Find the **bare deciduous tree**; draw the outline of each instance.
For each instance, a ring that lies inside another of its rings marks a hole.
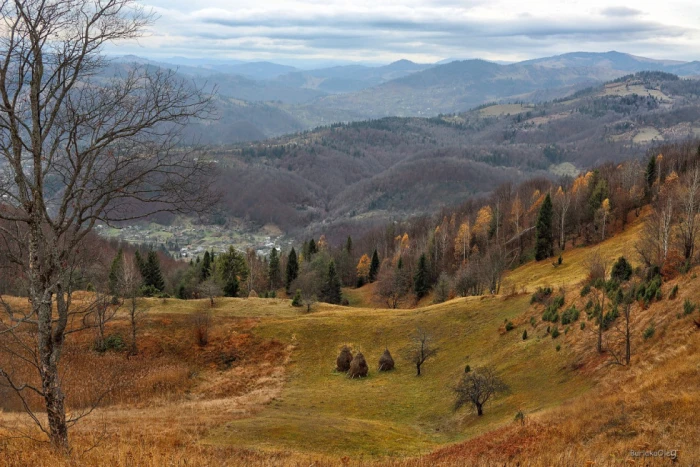
[[[687,174],[682,184],[678,189],[678,197],[681,208],[681,218],[678,227],[681,246],[685,260],[691,260],[694,254],[696,241],[700,227],[700,222],[697,217],[700,211],[700,166],[695,166],[695,168]]]
[[[137,337],[137,331],[138,325],[145,313],[145,310],[138,307],[138,300],[139,290],[142,284],[142,279],[138,267],[132,257],[125,257],[122,267],[119,287],[121,292],[121,296],[127,301],[127,310],[131,331],[131,336],[130,355],[135,355],[138,353]]]
[[[454,389],[456,393],[455,410],[456,410],[467,404],[471,405],[477,412],[477,416],[483,416],[483,406],[496,394],[500,392],[504,392],[508,390],[506,385],[496,374],[495,369],[488,367],[479,367],[465,374]]]
[[[406,358],[416,366],[416,376],[421,376],[421,368],[426,360],[434,356],[439,349],[433,345],[433,340],[429,333],[422,328],[418,327],[411,337],[411,344],[406,351]]]
[[[179,82],[174,72],[135,67],[110,80],[98,75],[108,64],[100,54],[104,43],[137,38],[154,18],[131,0],[5,0],[0,3],[2,33],[0,47],[0,155],[5,172],[0,180],[0,197],[8,205],[0,210],[0,237],[11,261],[26,274],[30,307],[26,312],[5,306],[1,332],[10,335],[21,326],[32,327],[36,337],[32,353],[40,384],[36,386],[18,380],[9,382],[19,393],[31,390],[43,398],[48,421],[29,413],[57,449],[69,450],[68,428],[77,418],[66,416],[66,399],[59,371],[66,337],[76,329],[74,304],[71,299],[75,283],[72,266],[84,240],[99,221],[107,223],[138,218],[155,212],[200,209],[211,201],[199,178],[208,175],[211,167],[178,147],[179,127],[191,118],[206,117],[211,110],[211,98],[184,82]],[[13,379],[0,368],[0,375],[8,380]]]

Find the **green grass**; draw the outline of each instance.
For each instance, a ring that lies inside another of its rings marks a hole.
[[[529,412],[558,404],[586,390],[589,385],[582,378],[562,369],[566,364],[566,352],[557,353],[550,339],[540,339],[534,335],[524,342],[518,332],[500,335],[498,329],[505,319],[513,319],[529,307],[529,297],[522,296],[517,298],[458,299],[443,304],[415,310],[376,310],[320,306],[316,313],[290,315],[281,303],[275,306],[282,316],[261,319],[254,332],[260,336],[277,339],[296,345],[288,371],[288,382],[280,397],[255,417],[235,420],[210,434],[208,442],[252,448],[303,451],[336,455],[399,456],[426,453],[437,446],[465,439],[511,421],[520,407]],[[452,387],[463,373],[466,363],[473,368],[480,365],[495,365],[512,390],[486,407],[486,415],[480,418],[465,411],[453,412]],[[422,377],[416,377],[414,368],[403,356],[403,351],[410,341],[409,335],[420,325],[431,332],[440,350],[435,358],[425,363]],[[370,377],[360,380],[351,380],[334,371],[335,359],[340,347],[345,344],[363,352],[370,367]],[[376,372],[377,360],[387,345],[397,363],[396,371],[387,373]],[[261,309],[256,310],[259,317],[266,313]]]

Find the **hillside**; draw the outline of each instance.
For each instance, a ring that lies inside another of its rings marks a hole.
[[[700,459],[695,441],[700,434],[693,414],[700,397],[697,386],[698,340],[692,316],[682,315],[683,300],[700,301],[700,285],[694,271],[662,285],[663,298],[647,307],[634,307],[632,366],[610,365],[610,355],[595,353],[595,323],[584,314],[580,320],[554,340],[547,330],[549,324],[541,320],[542,305],[531,305],[531,287],[517,295],[455,299],[439,305],[407,310],[349,308],[321,305],[312,314],[303,314],[281,299],[220,299],[216,303],[210,344],[197,348],[190,334],[192,313],[209,307],[204,300],[143,299],[142,306],[149,308],[138,358],[127,360],[112,352],[103,355],[82,351],[90,337],[73,343],[67,354],[72,370],[66,382],[71,389],[89,382],[82,376],[89,367],[99,365],[103,381],[133,375],[103,406],[73,429],[74,461],[83,464],[126,463],[151,466],[167,463],[249,465],[288,465],[317,461],[330,465],[359,465],[374,460],[391,465],[488,465],[526,460],[534,465],[605,463],[613,456],[623,462],[631,449],[676,450],[684,466]],[[482,418],[463,410],[454,412],[451,388],[466,366],[493,365],[511,389],[488,405]],[[566,290],[566,307],[574,304],[582,309],[587,298],[580,295],[581,272],[562,274],[550,265],[531,262],[512,272],[510,278],[539,275],[541,281]],[[8,441],[0,455],[3,465],[63,465],[72,461],[54,456],[26,439]],[[425,363],[420,379],[401,353],[416,325],[430,331],[440,352]],[[596,246],[578,249],[568,261],[580,268],[581,259],[600,249],[608,258],[624,253],[637,265],[632,246],[639,223],[631,229]],[[346,344],[367,356],[371,376],[353,381],[333,371],[337,351]],[[376,360],[385,346],[391,350],[398,365],[395,372],[376,373]],[[15,418],[11,398],[5,398],[0,420],[6,428]],[[86,453],[105,422],[108,436]],[[121,319],[109,326],[112,333],[125,333],[127,324]],[[512,419],[519,409],[527,415],[524,427]],[[650,337],[642,337],[651,322],[657,331]],[[676,283],[680,292],[673,300],[667,296]],[[513,321],[516,329],[506,332],[503,320]],[[521,339],[522,330],[528,330],[528,340]]]
[[[538,104],[500,104],[486,105],[469,112],[428,119],[412,118],[391,118],[320,128],[310,132],[229,148],[212,148],[207,152],[226,166],[221,178],[228,191],[224,203],[226,212],[235,217],[247,218],[259,223],[274,222],[287,232],[294,232],[305,226],[314,231],[320,222],[326,235],[335,225],[358,230],[390,218],[429,212],[488,192],[501,183],[539,176],[552,177],[571,175],[605,161],[615,162],[641,155],[655,144],[686,140],[700,133],[699,89],[697,81],[680,79],[670,74],[643,73],[582,90],[569,98]]]

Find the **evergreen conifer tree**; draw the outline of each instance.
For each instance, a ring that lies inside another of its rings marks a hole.
[[[377,251],[375,248],[371,260],[369,275],[369,281],[374,282],[377,278],[379,271],[380,267],[380,263]]]
[[[425,254],[421,254],[416,272],[414,276],[414,291],[418,299],[419,299],[427,295],[429,289],[428,278],[428,270],[427,259]]]
[[[342,300],[341,282],[336,270],[335,264],[332,259],[329,263],[327,276],[322,288],[321,293],[324,302],[335,304],[340,304]]]
[[[120,247],[113,261],[110,268],[109,279],[109,290],[111,295],[115,296],[115,297],[119,295],[119,284],[122,273],[123,265],[123,251]]]
[[[550,195],[548,193],[543,202],[538,215],[536,226],[536,242],[535,257],[537,262],[550,257],[553,255],[553,247],[554,243],[552,223],[553,215],[553,207]]]
[[[273,248],[270,254],[269,261],[268,274],[269,284],[270,290],[275,290],[279,287],[281,278],[280,263],[278,252],[276,248]]]
[[[293,281],[297,279],[299,271],[299,267],[297,255],[294,248],[292,248],[288,256],[286,270],[285,284],[287,293],[291,292],[290,291],[290,287]]]
[[[152,250],[148,254],[145,267],[146,273],[144,280],[146,286],[151,286],[159,291],[163,291],[165,287],[165,283],[161,272],[159,260],[156,252]]]

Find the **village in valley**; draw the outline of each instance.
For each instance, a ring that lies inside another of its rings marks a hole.
[[[242,252],[252,249],[260,256],[268,256],[274,247],[278,250],[292,243],[285,239],[281,231],[275,225],[265,225],[261,229],[241,221],[229,221],[225,225],[197,224],[185,219],[178,219],[170,225],[164,225],[152,222],[137,223],[118,227],[103,225],[97,225],[97,232],[102,238],[114,239],[134,245],[145,245],[165,252],[175,259],[189,260],[203,255],[205,251],[212,251],[216,253],[226,252],[231,246]]]

